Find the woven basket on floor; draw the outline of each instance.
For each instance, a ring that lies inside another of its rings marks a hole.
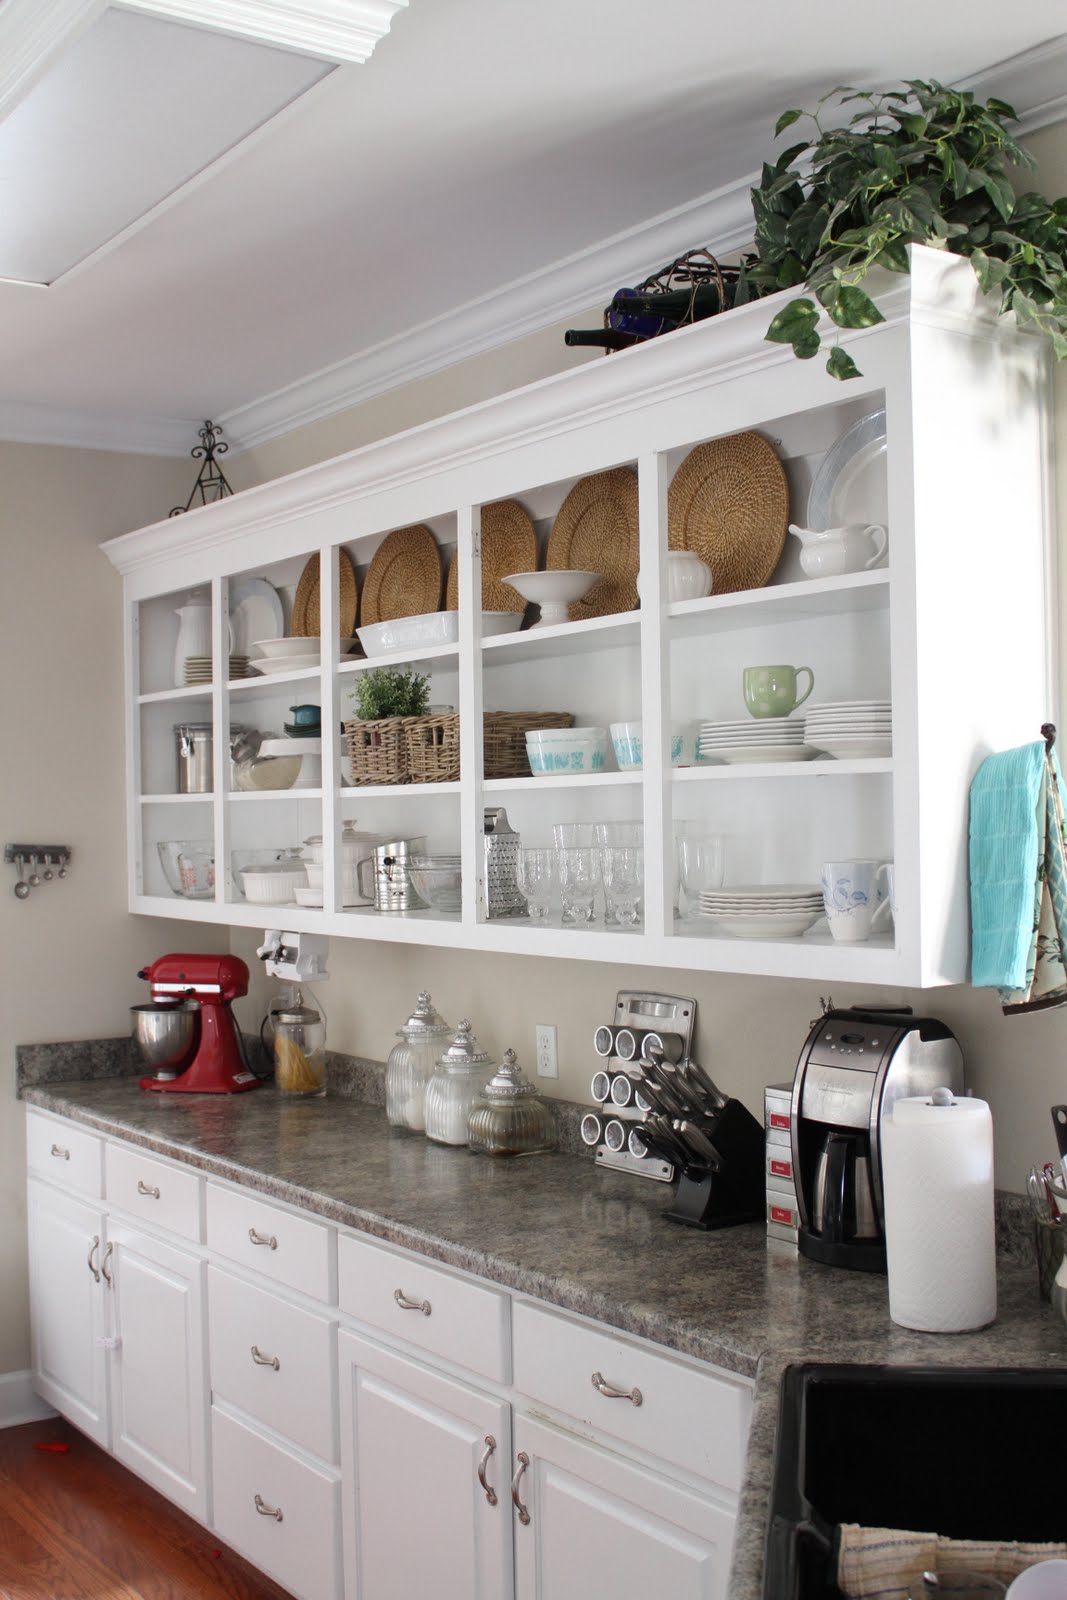
[[[418,783],[457,781],[460,775],[459,716],[457,712],[405,718],[405,743],[408,777],[407,782]]]
[[[409,782],[405,726],[410,719],[401,716],[378,719],[355,719],[344,724],[349,756],[349,780],[353,785],[400,784]]]

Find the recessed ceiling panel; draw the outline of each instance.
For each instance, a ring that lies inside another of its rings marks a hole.
[[[49,284],[148,212],[332,70],[332,64],[232,37],[108,8],[94,25],[65,50],[0,124],[0,278]]]

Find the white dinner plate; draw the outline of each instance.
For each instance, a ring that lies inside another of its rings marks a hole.
[[[807,527],[817,531],[859,523],[888,523],[888,496],[886,454],[886,412],[881,409],[867,415],[845,431],[828,451],[814,477],[807,504]],[[884,555],[876,565],[884,565]]]
[[[250,668],[258,674],[268,675],[293,673],[305,670],[319,670],[320,662],[318,654],[257,659],[249,663]]]
[[[849,738],[831,739],[827,737],[822,739],[817,743],[816,748],[839,759],[858,759],[890,756],[892,752],[892,740],[888,738]]]
[[[730,764],[787,762],[802,761],[812,759],[817,753],[816,748],[806,745],[791,745],[778,747],[723,747],[700,754],[707,759],[717,759]]]
[[[277,638],[285,634],[283,604],[277,591],[267,580],[260,578],[244,578],[231,581],[229,593],[230,619],[232,634],[232,652],[248,655],[253,645],[259,640]]]
[[[776,918],[756,915],[750,916],[708,916],[705,912],[700,913],[713,927],[730,936],[740,938],[787,938],[801,935],[814,925],[822,913],[821,912],[799,914],[793,918]]]

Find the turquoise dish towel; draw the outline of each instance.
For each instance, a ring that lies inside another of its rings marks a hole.
[[[1041,741],[988,757],[973,778],[970,795],[970,889],[972,932],[972,985],[1000,988],[1005,1011],[1042,1008],[1067,1002],[1067,976],[1063,941],[1067,933],[1067,845],[1065,839],[1062,779],[1057,758]]]

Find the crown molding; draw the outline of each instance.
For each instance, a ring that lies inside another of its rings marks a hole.
[[[160,456],[188,456],[195,442],[204,418],[186,419],[147,416],[143,414],[112,414],[90,410],[64,410],[42,405],[0,402],[0,443],[40,444]]]
[[[369,59],[380,39],[386,34],[397,11],[407,6],[409,0],[119,0],[123,9],[145,13],[213,31],[227,33],[297,53],[336,62],[363,63]]]
[[[1016,131],[1022,136],[1067,118],[1067,35],[1060,35],[963,80],[956,86],[973,91],[980,100],[995,96],[1014,106],[1020,116]]]
[[[242,450],[371,400],[381,394],[551,326],[605,299],[605,286],[646,277],[653,263],[667,261],[707,240],[724,258],[750,242],[752,225],[749,189],[754,178],[746,178],[653,218],[425,322],[220,418],[234,451]]]

